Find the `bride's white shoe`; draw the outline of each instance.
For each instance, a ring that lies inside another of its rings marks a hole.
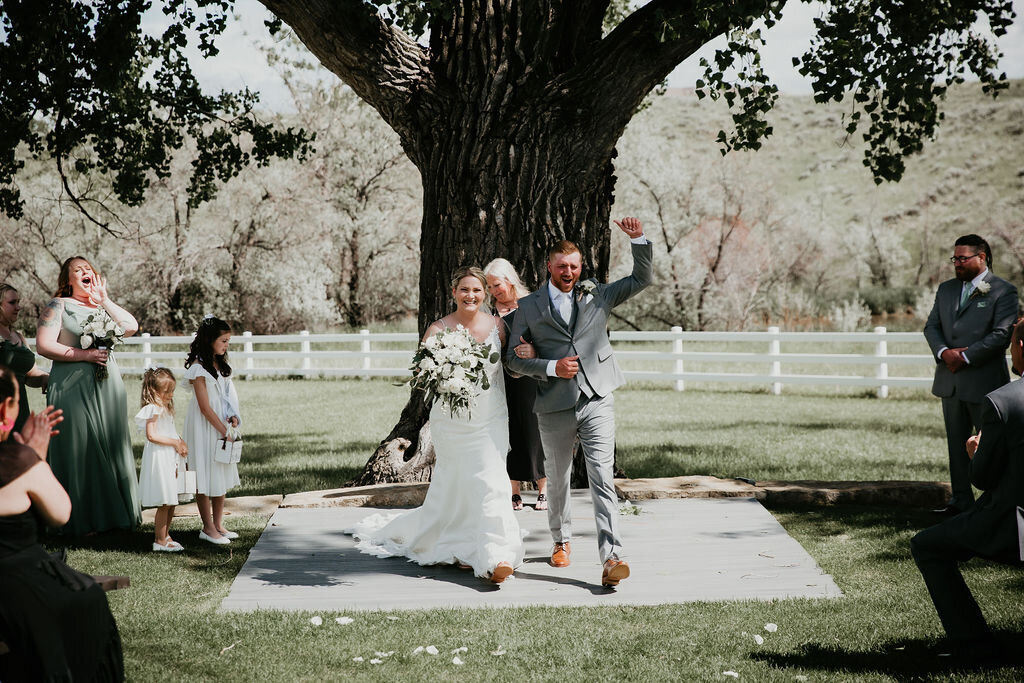
[[[491,573],[489,579],[492,583],[499,584],[502,582],[514,573],[514,569],[511,564],[504,562],[500,562]]]

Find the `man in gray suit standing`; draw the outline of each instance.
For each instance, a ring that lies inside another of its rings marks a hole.
[[[991,249],[985,240],[973,233],[956,239],[952,261],[957,276],[940,284],[931,313],[924,328],[924,335],[938,363],[931,392],[941,398],[946,432],[952,490],[952,498],[940,512],[955,514],[969,509],[974,501],[969,472],[970,462],[965,445],[973,430],[981,426],[983,399],[990,392],[1010,382],[1005,356],[1017,307],[1016,287],[991,273]]]
[[[953,654],[969,659],[984,660],[997,658],[1001,652],[959,570],[958,563],[979,556],[996,561],[1020,566],[1024,557],[1024,522],[1017,508],[1024,505],[1024,380],[1017,380],[992,392],[982,401],[985,411],[982,432],[968,441],[967,452],[973,456],[969,469],[972,482],[984,492],[972,509],[917,534],[911,541],[911,551],[924,579],[943,626],[953,646]],[[1024,369],[1024,322],[1017,322],[1011,348],[1015,373],[1020,374]]]
[[[582,261],[578,247],[569,241],[558,242],[548,254],[547,268],[551,277],[544,287],[521,299],[509,339],[533,343],[537,358],[520,358],[520,348],[509,343],[505,361],[512,371],[539,379],[535,405],[545,457],[545,471],[548,477],[549,525],[554,541],[551,564],[560,568],[570,565],[571,518],[569,486],[575,440],[578,434],[584,453],[594,508],[600,557],[603,563],[601,584],[611,588],[629,576],[629,565],[617,556],[622,543],[617,529],[618,503],[613,481],[615,430],[612,391],[625,381],[612,352],[607,327],[610,310],[648,286],[652,280],[652,248],[638,219],[629,217],[615,223],[632,240],[633,274],[608,284],[587,280],[579,283]]]

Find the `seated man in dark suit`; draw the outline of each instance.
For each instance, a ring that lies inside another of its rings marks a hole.
[[[921,572],[955,654],[981,660],[999,657],[999,650],[977,604],[962,577],[958,564],[975,556],[1018,566],[1024,564],[1024,549],[1018,529],[1018,506],[1024,506],[1024,380],[1017,380],[989,393],[984,400],[984,416],[981,434],[970,439],[966,447],[971,458],[970,471],[972,484],[985,492],[972,509],[918,533],[911,541],[911,552]],[[1018,321],[1014,328],[1012,351],[1015,372],[1024,371],[1024,322]]]

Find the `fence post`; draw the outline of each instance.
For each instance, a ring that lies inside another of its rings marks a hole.
[[[251,339],[252,335],[252,331],[243,331],[243,337],[244,341],[243,348],[244,353],[249,354],[253,353],[253,343]],[[254,359],[249,355],[248,355],[245,361],[245,366],[247,370],[252,370],[254,367]],[[254,377],[250,372],[243,376],[246,380],[250,380]]]
[[[371,332],[367,329],[360,329],[360,335],[364,337],[361,342],[361,351],[364,355],[362,359],[361,366],[363,370],[362,379],[367,381],[369,378],[369,372],[371,368],[371,360],[369,356],[364,354],[370,353],[371,345],[369,334]]]
[[[769,355],[776,356],[780,355],[780,341],[777,336],[770,340]],[[773,377],[777,377],[781,375],[781,362],[777,361],[771,361],[769,375]],[[782,386],[781,382],[773,382],[771,385],[771,393],[774,395],[780,395]],[[780,328],[776,326],[772,326],[766,330],[772,335],[778,335],[780,332]]]
[[[681,336],[674,339],[672,351],[675,354],[681,354],[683,350],[683,343],[681,338],[682,326],[674,326],[670,328],[672,333]],[[675,362],[675,374],[681,374],[684,372],[684,363],[681,358],[677,358]],[[677,379],[675,383],[675,390],[679,392],[684,391],[685,384],[682,379]]]
[[[303,371],[302,373],[303,377],[309,377],[311,365],[311,360],[310,356],[311,346],[309,339],[310,332],[307,330],[302,330],[298,333],[302,339],[300,341],[300,352],[302,356],[301,367]]]
[[[143,368],[146,369],[152,367],[152,360],[150,357],[152,350],[152,346],[149,340],[151,334],[147,332],[141,333],[141,338],[144,340],[142,344],[142,351],[144,355],[143,362]]]
[[[880,379],[884,379],[888,377],[888,365],[884,360],[887,355],[887,343],[884,337],[886,333],[886,327],[879,326],[874,328],[874,333],[882,335],[881,340],[876,343],[875,354],[880,360],[877,367],[876,373],[876,377]],[[877,397],[883,399],[888,397],[889,393],[889,387],[885,384],[881,384],[878,388]]]

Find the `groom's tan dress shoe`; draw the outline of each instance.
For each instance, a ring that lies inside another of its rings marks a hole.
[[[603,587],[616,587],[620,581],[629,577],[630,573],[629,567],[627,563],[613,556],[613,557],[604,562],[601,582]]]
[[[571,551],[569,542],[564,542],[560,543],[555,543],[550,562],[553,567],[566,567],[570,565],[570,561],[569,557]]]

